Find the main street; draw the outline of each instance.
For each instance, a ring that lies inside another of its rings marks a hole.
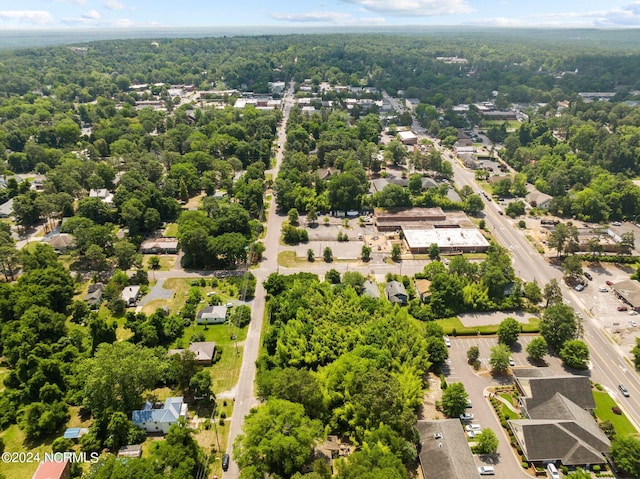
[[[584,314],[583,325],[584,332],[582,339],[588,344],[591,355],[591,366],[590,371],[592,380],[603,385],[612,393],[621,407],[638,428],[640,424],[640,380],[634,369],[627,364],[621,352],[609,334],[600,324],[597,319],[588,314]],[[564,285],[561,272],[542,257],[510,218],[500,214],[500,207],[485,197],[485,220],[489,229],[501,245],[509,249],[517,276],[526,281],[536,281],[542,286],[555,278],[561,286],[565,302],[579,312],[586,312],[588,308],[574,290]],[[449,150],[438,147],[445,158],[449,160],[453,166],[455,183],[458,188],[467,185],[482,196],[481,189],[476,182],[474,173],[462,166]],[[618,384],[624,384],[630,392],[630,398],[623,397],[618,390]]]
[[[239,469],[233,458],[232,452],[234,440],[241,432],[245,417],[249,414],[251,408],[258,404],[254,392],[254,385],[256,373],[256,362],[260,346],[260,341],[265,309],[265,299],[266,293],[262,284],[269,274],[277,270],[277,259],[281,226],[283,219],[276,214],[276,201],[273,197],[270,202],[266,224],[265,251],[264,258],[259,269],[252,270],[257,279],[257,283],[252,308],[252,316],[245,342],[243,359],[240,373],[234,396],[234,408],[231,420],[228,442],[227,451],[231,458],[229,469],[223,474],[223,479],[237,479],[240,473]],[[276,158],[276,162],[272,170],[266,172],[276,179],[283,157],[284,146],[286,139],[286,126],[293,102],[293,80],[283,97],[283,118],[278,131]]]

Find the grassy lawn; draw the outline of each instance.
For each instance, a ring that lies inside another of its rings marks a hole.
[[[594,390],[593,394],[596,405],[595,414],[600,421],[610,420],[613,425],[617,434],[628,435],[633,434],[637,434],[636,430],[628,419],[624,414],[618,415],[612,412],[612,407],[617,405],[613,398],[606,391],[598,391]]]
[[[177,237],[178,227],[177,223],[168,223],[166,227],[164,232],[164,236],[167,237]]]
[[[453,335],[453,330],[455,330],[457,335],[487,335],[496,334],[499,326],[499,324],[491,325],[468,327],[464,326],[458,317],[454,317],[435,321],[443,327],[445,334]],[[522,324],[522,333],[534,333],[539,332],[539,319],[535,318],[530,318],[528,324]]]
[[[51,452],[51,442],[55,437],[45,441],[40,445],[34,448],[30,448],[24,444],[25,439],[25,435],[17,425],[10,425],[1,436],[5,444],[5,452],[29,452],[35,455],[40,453],[40,460],[44,460],[44,452]],[[0,462],[0,473],[9,478],[31,478],[38,465],[38,460],[32,462],[18,463],[20,462],[10,463]]]
[[[224,324],[208,325],[208,326],[192,324],[190,327],[186,328],[181,342],[183,346],[187,346],[191,337],[198,332],[203,332],[206,341],[212,341],[216,343],[218,360],[210,367],[212,382],[212,388],[215,394],[231,389],[237,383],[239,376],[242,362],[243,348],[243,344],[246,337],[248,327],[240,329]],[[237,341],[230,338],[233,334],[237,336]],[[170,347],[175,347],[175,344]]]
[[[143,262],[150,270],[150,266],[149,259],[153,256],[157,256],[160,260],[158,271],[168,271],[173,269],[176,263],[178,255],[143,255]],[[149,270],[149,277],[153,279],[153,271]]]

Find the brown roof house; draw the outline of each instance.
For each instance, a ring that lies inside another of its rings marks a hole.
[[[197,363],[203,365],[211,365],[216,355],[216,346],[215,342],[192,342],[189,347],[188,350],[194,354]],[[185,349],[171,349],[167,351],[169,356],[183,353]]]
[[[415,279],[415,287],[418,295],[422,302],[426,303],[429,302],[431,294],[430,291],[431,281],[424,279]]]
[[[596,407],[588,378],[580,376],[516,377],[517,386],[526,396],[520,399],[522,410],[527,418],[507,421],[528,462],[542,463],[559,461],[565,466],[579,466],[606,463],[604,455],[610,449],[610,442],[593,418],[590,411]]]

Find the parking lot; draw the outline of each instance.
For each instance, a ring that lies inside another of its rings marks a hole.
[[[511,449],[508,437],[499,422],[487,398],[490,386],[511,385],[513,380],[511,375],[492,377],[488,371],[488,363],[491,348],[498,344],[497,337],[477,336],[467,337],[450,337],[451,345],[449,352],[449,359],[443,371],[448,383],[463,382],[474,407],[467,410],[474,415],[473,423],[479,424],[484,428],[490,428],[495,432],[500,442],[497,456],[475,456],[477,466],[490,465],[495,468],[495,477],[508,479],[529,477],[523,471],[521,465]],[[514,368],[531,367],[527,357],[526,348],[529,343],[537,335],[520,335],[519,339],[512,349],[512,356],[515,364]],[[473,346],[477,346],[480,351],[480,359],[482,366],[479,371],[474,371],[467,363],[466,352]],[[566,372],[557,358],[545,357],[554,374],[565,374]]]
[[[640,317],[628,311],[618,311],[618,307],[626,305],[611,290],[606,281],[615,283],[627,279],[633,271],[629,267],[618,266],[608,263],[603,263],[598,266],[590,266],[585,264],[584,270],[592,276],[592,280],[587,281],[587,287],[580,292],[572,291],[586,306],[584,311],[580,311],[583,315],[588,316],[596,320],[600,327],[610,333],[622,348],[623,352],[628,353],[635,343],[635,338],[639,332]],[[608,291],[600,291],[601,287],[606,288]]]

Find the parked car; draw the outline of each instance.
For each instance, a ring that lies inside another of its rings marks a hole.
[[[585,271],[584,274],[585,277],[590,280],[594,280],[593,279],[592,275],[588,272]]]
[[[511,357],[509,357],[509,365],[511,366],[515,366],[515,362],[513,358]]]
[[[470,421],[474,419],[474,415],[472,413],[466,412],[459,416],[462,421]]]
[[[553,479],[560,479],[560,475],[556,467],[553,463],[551,463],[547,465],[547,470],[550,478]]]
[[[627,389],[623,384],[619,384],[618,387],[618,388],[621,392],[624,397],[629,397],[630,395]]]
[[[601,292],[607,292],[609,291],[607,287],[605,286],[600,286],[598,291]]]
[[[468,431],[476,431],[480,432],[482,429],[481,425],[479,424],[469,424],[465,426],[465,430]]]
[[[613,284],[613,282],[609,280],[608,279],[605,283],[609,286],[612,286]]]
[[[638,312],[634,310],[630,310],[628,313],[628,314],[633,316],[634,315],[638,315]]]
[[[467,431],[466,433],[469,438],[473,438],[481,433],[481,431],[476,431],[470,430],[472,431]]]
[[[449,347],[451,347],[451,342],[448,336],[446,334],[443,338],[446,346]]]
[[[222,457],[222,461],[221,463],[223,471],[227,471],[229,467],[230,458],[229,454],[224,454]]]
[[[631,320],[630,319],[629,324],[631,327],[635,327],[637,326],[637,322],[635,320]]]
[[[615,221],[611,223],[613,226],[621,226],[621,222]]]
[[[493,467],[494,466],[481,466],[477,468],[480,475],[495,475],[495,471]]]
[[[466,408],[472,408],[472,404],[471,400],[467,400]]]
[[[627,306],[624,306],[622,305],[617,307],[617,311],[626,311],[628,310]]]
[[[583,290],[584,290],[585,286],[583,283],[578,283],[574,288],[575,290],[579,292]]]

